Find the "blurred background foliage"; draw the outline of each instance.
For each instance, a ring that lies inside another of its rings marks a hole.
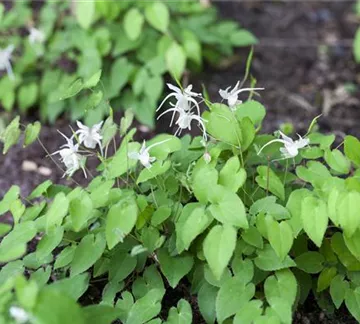
[[[216,65],[223,59],[232,55],[235,47],[254,45],[258,40],[248,31],[241,28],[237,22],[219,19],[216,8],[198,1],[110,1],[62,2],[47,1],[43,2],[17,1],[5,6],[0,4],[0,47],[5,48],[12,44],[16,47],[11,60],[16,79],[12,80],[3,71],[0,80],[0,106],[7,111],[17,109],[24,114],[30,112],[43,121],[53,123],[63,114],[71,120],[83,119],[87,124],[92,124],[104,118],[109,110],[109,105],[115,109],[132,109],[139,122],[154,127],[155,110],[165,89],[165,82],[179,80],[190,72],[200,73],[207,64]],[[34,27],[45,33],[45,43],[31,44],[28,40],[28,29]],[[101,76],[100,80],[93,88],[90,84]]]

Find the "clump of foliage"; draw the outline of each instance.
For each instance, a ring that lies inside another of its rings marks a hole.
[[[85,156],[99,159],[97,172],[87,187],[65,187],[46,181],[38,186],[28,197],[21,197],[19,187],[12,186],[0,203],[0,214],[11,212],[15,226],[1,225],[1,234],[6,234],[0,245],[0,262],[6,263],[0,271],[0,318],[3,322],[60,323],[110,323],[117,319],[126,324],[155,323],[192,323],[195,308],[207,323],[291,323],[293,311],[313,293],[320,307],[330,313],[344,303],[351,314],[359,321],[360,267],[360,221],[357,204],[360,199],[360,141],[348,135],[343,142],[344,152],[332,146],[336,137],[314,131],[315,119],[305,136],[294,140],[279,131],[276,136],[260,133],[266,109],[256,100],[238,101],[238,86],[221,92],[232,105],[212,103],[188,87],[184,89],[174,88],[176,95],[172,108],[165,111],[173,114],[175,124],[182,129],[188,126],[187,121],[202,128],[203,136],[192,138],[187,134],[181,138],[166,134],[158,135],[142,145],[134,140],[136,129],[130,129],[132,115],[128,113],[118,126],[114,123],[111,116],[103,123],[90,128],[78,123],[79,127],[55,155],[59,154],[69,176],[86,165]],[[2,135],[7,150],[15,142],[8,134],[20,135],[19,120],[15,118]],[[107,156],[107,146],[118,132],[123,140],[113,156]],[[200,117],[195,104],[204,99],[207,107]],[[182,295],[163,303],[179,287]],[[173,301],[170,309],[164,307]]]
[[[71,120],[84,119],[89,124],[99,121],[108,113],[109,103],[117,109],[132,108],[137,119],[144,124],[153,126],[156,107],[164,89],[164,79],[169,74],[180,80],[185,70],[199,71],[208,63],[219,64],[220,58],[232,55],[234,47],[251,45],[257,42],[255,37],[235,22],[218,20],[216,9],[212,7],[205,7],[198,1],[89,1],[58,2],[47,1],[41,6],[37,3],[36,9],[32,9],[30,1],[15,1],[7,12],[0,3],[0,47],[8,52],[6,57],[0,55],[0,70],[6,71],[10,58],[13,66],[13,77],[3,76],[0,81],[0,104],[7,112],[17,106],[22,113],[34,108],[39,108],[41,120],[54,122],[59,115],[65,112],[69,114]],[[84,81],[92,77],[101,68],[104,82],[93,89],[84,91],[78,96],[69,99],[69,86],[75,93],[92,85]]]

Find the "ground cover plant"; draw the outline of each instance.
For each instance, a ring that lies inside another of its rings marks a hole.
[[[0,214],[11,213],[15,226],[1,224],[0,262],[5,263],[0,272],[0,319],[5,323],[110,323],[116,319],[124,323],[190,323],[194,322],[219,323],[291,323],[293,312],[312,294],[321,308],[328,312],[343,305],[359,321],[359,275],[360,271],[358,202],[360,194],[359,168],[360,164],[360,141],[351,135],[335,147],[335,135],[316,132],[317,117],[309,126],[308,132],[295,140],[279,131],[273,135],[260,133],[267,111],[253,96],[265,90],[261,88],[243,88],[240,83],[219,92],[222,103],[212,103],[208,97],[189,86],[183,88],[171,85],[172,92],[160,108],[159,115],[169,114],[178,134],[197,126],[202,134],[196,137],[161,134],[142,144],[133,140],[136,129],[131,129],[132,115],[129,111],[117,126],[111,115],[103,122],[88,127],[80,123],[63,136],[65,145],[48,155],[64,169],[64,176],[70,177],[76,172],[82,172],[89,181],[89,186],[60,186],[47,181],[41,184],[27,197],[23,197],[15,184],[0,201]],[[23,135],[25,146],[35,141],[40,130],[40,124],[22,125],[16,117],[1,135],[5,154]],[[107,154],[116,134],[120,134],[122,141],[113,155]],[[98,160],[97,170],[89,170],[86,163],[90,159]],[[178,291],[176,300],[168,300],[173,290]],[[245,93],[250,95],[243,103],[238,99]]]
[[[16,107],[24,114],[31,109],[39,109],[39,115],[43,121],[54,122],[65,111],[72,121],[85,118],[88,124],[99,122],[107,114],[109,100],[113,109],[124,109],[131,108],[140,122],[153,127],[156,106],[164,90],[164,80],[169,74],[178,79],[188,71],[201,71],[205,64],[219,64],[222,58],[231,56],[235,47],[253,45],[257,40],[253,35],[233,21],[218,20],[216,8],[202,5],[199,1],[166,2],[158,1],[69,1],[62,2],[45,1],[43,5],[36,1],[34,9],[32,1],[16,1],[6,11],[4,5],[0,4],[0,29],[1,39],[0,70],[6,73],[0,80],[0,105],[9,112]],[[83,83],[77,78],[87,79],[102,68],[102,82],[94,89],[89,89],[90,84]],[[72,95],[82,90],[81,95],[74,97]]]

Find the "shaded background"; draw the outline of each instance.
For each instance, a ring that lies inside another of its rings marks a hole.
[[[265,105],[268,113],[264,123],[264,131],[273,132],[284,122],[293,122],[296,132],[303,133],[313,118],[321,113],[325,114],[319,121],[322,132],[334,132],[341,138],[346,133],[360,137],[360,116],[359,93],[357,85],[359,68],[354,61],[352,50],[352,42],[360,20],[355,13],[355,1],[340,0],[336,1],[318,0],[289,1],[240,0],[238,1],[212,1],[213,5],[217,6],[222,17],[235,20],[258,37],[259,43],[256,47],[251,72],[258,81],[258,85],[266,88],[258,99]],[[28,194],[36,185],[49,178],[56,182],[68,182],[62,177],[62,171],[56,168],[39,144],[34,144],[24,151],[20,146],[12,148],[6,156],[0,156],[0,198],[13,183],[21,186],[24,195]],[[234,84],[244,76],[245,64],[249,49],[240,49],[232,59],[223,62],[218,68],[207,67],[201,75],[189,75],[189,82],[194,83],[195,89],[200,89],[202,83],[206,86],[213,101],[219,100],[218,90]],[[59,120],[55,126],[44,126],[41,133],[41,138],[49,152],[55,152],[63,142],[56,129],[70,135],[67,120]],[[22,167],[24,160],[32,161],[39,167],[44,166],[51,170],[51,176],[40,175],[38,171],[25,171]],[[138,140],[149,138],[154,134],[145,128],[139,127]],[[169,131],[165,120],[158,122],[156,132]],[[81,174],[77,180],[82,180]]]

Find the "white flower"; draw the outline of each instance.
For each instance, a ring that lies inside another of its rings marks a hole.
[[[158,111],[169,98],[173,97],[177,100],[175,104],[171,103],[169,104],[173,107],[177,109],[180,109],[187,112],[187,111],[191,111],[193,107],[197,108],[198,115],[200,115],[200,110],[199,105],[195,99],[192,97],[201,97],[201,94],[193,92],[192,91],[192,85],[187,86],[183,91],[179,88],[170,84],[167,84],[168,88],[174,91],[165,97],[165,98],[157,109],[156,111]],[[174,112],[170,123],[170,127],[171,127],[174,119],[175,112]],[[192,107],[191,105],[195,105]]]
[[[309,140],[308,138],[302,138],[299,134],[299,139],[294,141],[289,137],[284,134],[280,131],[279,130],[280,136],[281,134],[282,139],[276,139],[272,140],[266,144],[259,150],[258,155],[259,155],[264,148],[269,145],[273,143],[278,142],[284,144],[284,147],[280,148],[280,152],[281,152],[284,159],[290,158],[294,158],[298,155],[299,151],[299,149],[303,148],[308,145],[310,141]]]
[[[203,138],[206,143],[207,138],[205,124],[203,123],[207,122],[204,119],[190,111],[184,111],[183,109],[174,107],[167,110],[161,114],[159,116],[157,119],[161,118],[163,115],[169,112],[178,113],[179,115],[177,121],[174,123],[179,126],[174,135],[176,136],[181,135],[182,130],[185,129],[191,130],[191,123],[193,120],[197,121],[200,128],[203,133]]]
[[[75,133],[75,134],[79,134],[79,144],[85,143],[84,144],[85,148],[95,149],[96,145],[98,145],[100,149],[102,155],[102,146],[101,141],[102,137],[100,134],[101,127],[103,123],[103,121],[90,127],[88,127],[84,125],[79,121],[77,121],[77,125],[79,128]]]
[[[159,142],[153,144],[148,147],[146,147],[146,143],[144,140],[142,146],[139,152],[129,152],[127,156],[131,159],[138,160],[145,167],[149,169],[152,167],[151,163],[155,161],[156,159],[155,157],[151,157],[149,151],[152,148],[156,146],[164,143],[172,139],[169,139]]]
[[[29,320],[29,316],[27,312],[23,309],[19,307],[15,306],[11,306],[9,310],[10,315],[16,322],[20,324],[25,323]]]
[[[243,102],[240,100],[238,100],[238,95],[242,92],[247,91],[264,90],[264,88],[247,88],[239,89],[239,86],[240,82],[238,81],[234,88],[231,91],[231,86],[227,88],[224,90],[219,90],[219,93],[222,98],[228,102],[228,105],[233,112],[236,108],[236,105],[240,104]]]
[[[79,145],[79,144],[74,145],[72,138],[67,138],[64,134],[59,131],[59,132],[66,140],[68,142],[60,147],[61,149],[51,154],[52,155],[59,154],[61,157],[60,161],[65,164],[67,170],[64,174],[64,176],[67,175],[71,177],[78,169],[82,168],[85,178],[87,177],[84,167],[85,162],[85,158],[78,153]]]
[[[29,42],[32,44],[39,43],[43,43],[45,40],[45,34],[40,30],[33,27],[32,27],[30,28],[29,29],[29,34],[28,39],[29,37]]]
[[[5,68],[10,79],[14,80],[14,76],[11,65],[11,61],[10,63],[12,53],[14,50],[14,45],[9,45],[9,46],[2,50],[0,50],[0,70],[5,70]]]

